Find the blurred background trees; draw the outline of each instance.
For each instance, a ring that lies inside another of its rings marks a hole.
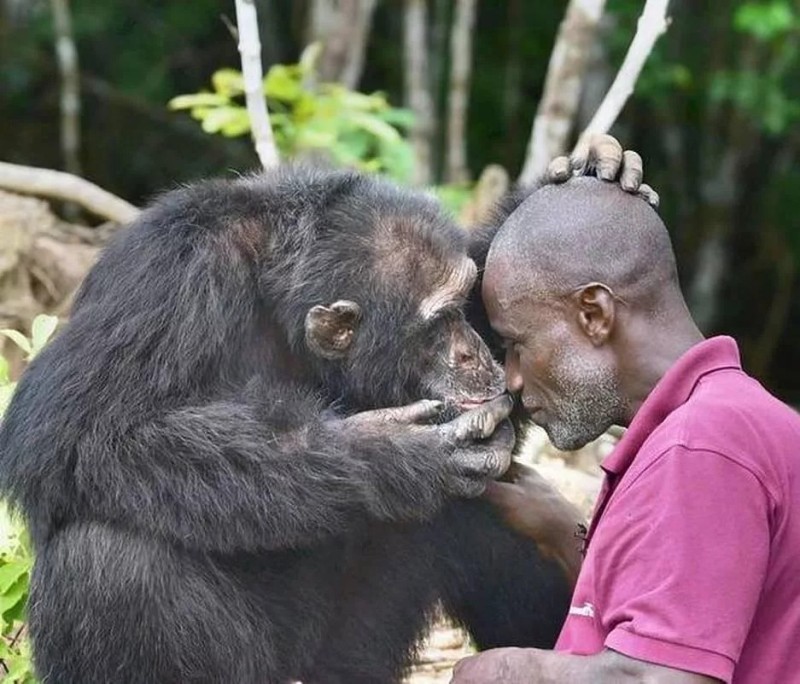
[[[671,0],[671,27],[657,44],[613,133],[645,157],[647,180],[662,194],[662,213],[671,229],[690,306],[707,334],[725,331],[739,338],[748,368],[785,399],[800,404],[800,221],[791,207],[800,190],[800,2],[796,0]],[[286,156],[326,151],[334,159],[391,175],[402,182],[436,185],[449,206],[460,207],[485,168],[487,183],[504,184],[501,166],[513,180],[520,176],[558,30],[571,2],[514,0],[257,0],[267,88],[278,143]],[[70,168],[137,205],[159,190],[193,178],[257,167],[257,157],[234,114],[220,115],[221,101],[203,111],[202,103],[182,101],[202,122],[166,106],[176,96],[207,91],[241,103],[234,74],[240,63],[231,28],[234,3],[215,0],[70,0],[70,22],[64,23],[65,0],[0,0],[0,160],[59,169]],[[555,82],[574,112],[567,115],[567,144],[588,123],[614,76],[632,38],[643,4],[642,0],[592,0],[600,19],[572,37],[582,48],[576,99],[565,92],[576,75],[570,61]],[[66,119],[63,83],[79,93],[78,130]],[[70,62],[62,39],[57,52],[55,36],[72,35],[78,58]]]

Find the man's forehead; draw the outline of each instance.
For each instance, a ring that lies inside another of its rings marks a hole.
[[[500,255],[487,261],[483,277],[483,292],[485,298],[490,298],[502,306],[509,306],[516,300],[525,289],[525,275],[521,265],[512,258],[504,255]]]

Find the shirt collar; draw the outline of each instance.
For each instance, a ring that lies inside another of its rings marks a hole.
[[[687,401],[702,377],[712,372],[724,369],[741,369],[739,349],[734,339],[726,336],[718,336],[703,341],[690,348],[669,369],[646,398],[634,417],[626,432],[612,453],[604,459],[601,466],[606,473],[621,476],[627,469],[646,439],[667,416]]]

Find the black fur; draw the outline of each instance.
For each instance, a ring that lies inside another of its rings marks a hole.
[[[481,647],[505,644],[551,646],[565,613],[569,593],[558,568],[540,559],[534,545],[507,530],[482,501],[452,500],[443,491],[437,456],[423,440],[394,434],[352,434],[336,419],[358,410],[405,403],[430,394],[426,383],[446,342],[416,324],[413,286],[400,287],[376,267],[375,246],[381,222],[408,218],[431,253],[463,254],[465,241],[429,199],[353,173],[300,169],[232,181],[207,181],[163,196],[107,248],[77,297],[70,323],[26,370],[0,431],[0,492],[18,506],[29,522],[36,553],[28,617],[38,675],[48,684],[171,683],[199,682],[385,684],[399,679],[438,599],[471,630]],[[303,339],[303,319],[310,306],[339,299],[366,302],[358,344],[347,361],[326,362],[309,354]]]

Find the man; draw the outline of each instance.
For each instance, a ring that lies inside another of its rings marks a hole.
[[[735,341],[725,336],[704,340],[691,317],[679,287],[674,256],[667,231],[654,209],[616,185],[592,178],[577,178],[537,190],[508,218],[491,245],[484,276],[483,297],[491,325],[506,343],[506,384],[559,449],[578,449],[615,423],[629,428],[616,449],[602,464],[607,477],[593,516],[582,561],[571,531],[579,515],[528,468],[513,484],[493,483],[487,493],[511,524],[554,554],[577,579],[572,604],[555,650],[498,649],[467,659],[456,667],[453,684],[588,682],[787,684],[800,681],[800,417],[742,371]]]

